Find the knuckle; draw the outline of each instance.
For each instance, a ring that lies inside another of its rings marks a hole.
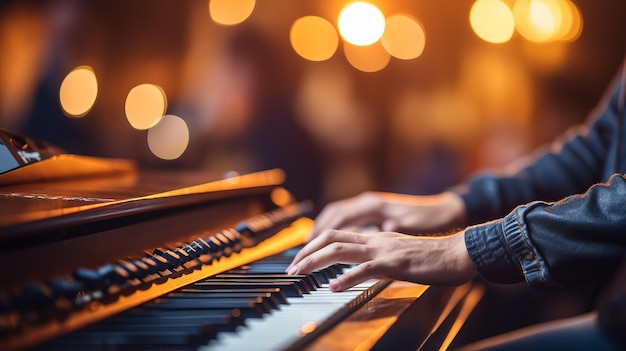
[[[326,242],[331,241],[335,235],[335,230],[333,229],[327,229],[323,231],[320,236],[322,240]]]
[[[340,242],[335,242],[329,245],[329,249],[334,253],[338,253],[345,250],[345,244]]]
[[[326,239],[331,241],[334,240],[337,235],[337,231],[334,229],[330,229],[325,232],[326,235]]]
[[[374,265],[372,261],[366,261],[368,262],[363,262],[361,265],[363,270],[367,272],[372,272],[374,271],[376,266]]]

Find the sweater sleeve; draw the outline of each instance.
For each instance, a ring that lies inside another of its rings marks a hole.
[[[571,130],[551,145],[511,165],[500,172],[484,173],[475,175],[465,184],[452,189],[459,194],[465,203],[467,224],[476,224],[502,217],[519,205],[534,201],[556,201],[570,195],[583,193],[593,184],[606,181],[614,173],[619,172],[616,165],[616,151],[620,146],[618,139],[623,138],[619,130],[620,120],[619,101],[625,84],[618,73],[614,83],[589,119],[589,123]]]
[[[626,179],[620,175],[614,175],[608,182],[594,185],[584,194],[571,196],[555,203],[533,202],[516,208],[502,219],[471,227],[466,230],[465,235],[466,245],[473,263],[481,275],[489,281],[501,283],[511,283],[525,281],[532,287],[539,289],[556,289],[603,280],[611,276],[626,252]]]

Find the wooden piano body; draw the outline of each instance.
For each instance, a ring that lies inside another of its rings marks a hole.
[[[245,338],[251,324],[262,324],[268,338],[284,337],[285,341],[268,349],[347,350],[360,349],[446,349],[481,296],[481,289],[471,284],[459,287],[439,288],[399,282],[376,282],[323,318],[307,322],[307,311],[300,312],[302,323],[289,330],[273,325],[270,316],[277,316],[297,299],[306,303],[309,293],[305,291],[301,297],[288,297],[286,304],[252,319],[243,319],[242,326],[225,331],[204,322],[190,337],[175,326],[160,325],[156,332],[123,323],[119,330],[106,328],[115,320],[163,301],[193,285],[217,279],[226,273],[246,273],[246,268],[304,244],[313,222],[307,216],[310,204],[296,201],[282,186],[284,175],[280,169],[225,177],[209,173],[138,172],[132,164],[118,160],[103,160],[71,155],[58,155],[0,175],[0,263],[3,278],[0,288],[0,350],[55,349],[125,350],[130,349],[211,349],[224,338],[243,338],[239,343],[251,350],[261,349],[259,340]],[[159,343],[169,335],[184,342]],[[149,263],[166,266],[145,267]],[[99,170],[95,176],[87,170]],[[326,293],[336,297],[343,293]]]

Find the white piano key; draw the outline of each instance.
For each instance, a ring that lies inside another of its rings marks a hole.
[[[230,351],[239,350],[278,350],[283,349],[294,343],[306,333],[311,332],[361,295],[376,283],[376,280],[370,280],[343,292],[331,292],[326,284],[314,291],[301,297],[293,298],[288,298],[289,305],[281,305],[279,309],[274,311],[270,314],[258,319],[248,319],[245,326],[232,333],[221,333],[216,340],[211,341],[208,345],[202,347],[198,350],[210,351],[226,350]]]

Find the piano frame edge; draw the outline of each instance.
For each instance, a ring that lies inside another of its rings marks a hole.
[[[480,283],[471,282],[455,287],[429,286],[398,281],[393,281],[389,286],[360,309],[322,336],[306,347],[305,351],[387,350],[447,350],[484,294],[484,288]]]

